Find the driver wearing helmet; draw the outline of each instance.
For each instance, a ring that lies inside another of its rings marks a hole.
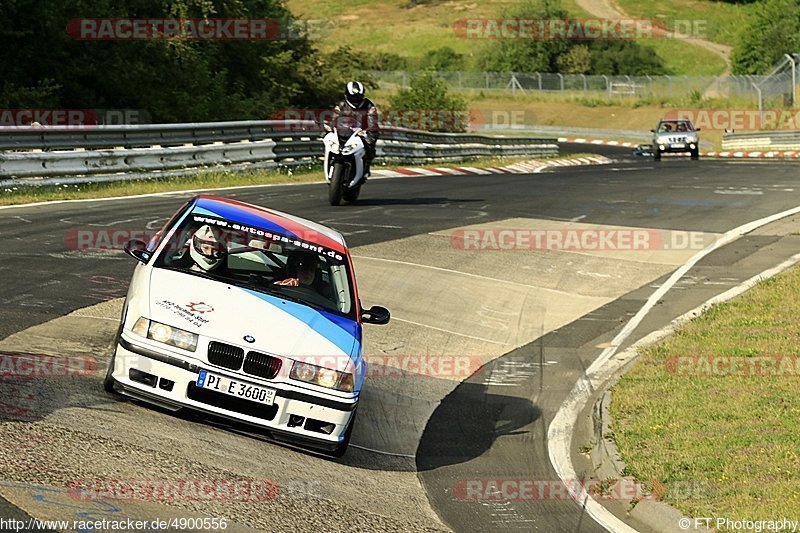
[[[363,138],[366,151],[364,161],[365,166],[364,173],[364,179],[370,175],[370,164],[376,153],[375,146],[379,136],[378,111],[374,103],[366,97],[365,87],[361,82],[352,81],[347,84],[344,94],[344,100],[335,105],[333,116],[333,124],[337,127],[340,123],[357,124],[363,131]]]
[[[314,254],[306,252],[296,252],[290,256],[287,262],[287,273],[289,277],[279,281],[275,281],[274,285],[298,287],[302,286],[305,287],[313,288],[317,277],[317,269],[319,261]]]
[[[214,272],[215,275],[228,276],[230,275],[225,264],[228,253],[222,232],[207,224],[200,227],[193,235],[189,244],[189,253],[194,263],[189,269],[201,272]]]

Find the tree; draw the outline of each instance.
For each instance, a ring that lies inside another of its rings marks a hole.
[[[397,94],[390,98],[390,112],[384,115],[384,120],[399,126],[430,131],[465,131],[469,122],[469,115],[465,101],[459,97],[450,95],[443,80],[430,71],[426,71],[411,79],[410,89],[401,89]]]
[[[3,77],[0,87],[0,106],[21,108],[110,109],[144,109],[158,122],[265,118],[279,108],[306,105],[317,107],[332,105],[340,95],[348,72],[340,67],[338,59],[316,52],[305,37],[290,30],[295,20],[280,0],[62,0],[56,3],[38,0],[1,0],[0,17],[15,24],[0,25],[0,47],[7,52],[0,61]],[[179,36],[166,39],[130,40],[83,40],[74,38],[67,31],[70,21],[85,16],[96,18],[162,19],[167,18],[269,18],[285,33],[279,38],[256,40],[197,40]],[[318,83],[321,74],[326,78],[323,84]]]
[[[738,74],[766,74],[777,62],[783,58],[784,53],[796,52],[800,47],[800,0],[767,0],[758,4],[750,24],[740,34],[732,55],[733,73]]]
[[[591,53],[588,46],[582,44],[574,46],[564,54],[560,55],[557,61],[559,72],[567,74],[586,74],[590,72],[591,66]]]
[[[464,65],[464,55],[456,52],[451,47],[442,47],[440,48],[427,51],[423,57],[421,63],[422,69],[429,69],[445,71],[454,71],[461,70]]]
[[[530,39],[515,38],[499,40],[490,44],[484,51],[480,59],[482,69],[500,72],[558,72],[558,58],[569,51],[571,44],[568,40],[561,39],[551,39],[546,36],[536,36]],[[533,20],[545,20],[568,19],[569,15],[560,5],[558,0],[528,0],[506,13],[506,18]]]

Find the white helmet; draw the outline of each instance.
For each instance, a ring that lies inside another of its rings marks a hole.
[[[351,81],[346,85],[345,95],[345,99],[347,103],[351,108],[356,109],[360,108],[365,98],[365,87],[361,82],[355,81]]]
[[[226,247],[219,236],[210,225],[204,225],[196,231],[192,237],[192,242],[190,248],[190,255],[197,265],[206,271],[210,271],[218,267],[227,253]]]

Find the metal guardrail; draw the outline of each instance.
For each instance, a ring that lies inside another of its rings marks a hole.
[[[269,166],[309,164],[324,155],[319,126],[311,121],[290,121],[281,120],[122,126],[68,126],[0,128],[0,158],[0,179],[45,178],[64,176],[93,176],[98,179],[126,179],[125,175],[147,176],[155,173],[223,165],[259,164]],[[463,160],[470,157],[510,155],[551,156],[559,154],[555,139],[514,136],[498,137],[468,133],[464,134],[433,133],[394,127],[383,127],[377,147],[377,158],[386,162],[423,162]]]
[[[800,131],[757,131],[759,132],[735,133],[724,133],[722,141],[722,149],[726,151],[759,150],[762,151],[800,151]]]
[[[551,135],[555,137],[573,137],[593,139],[625,140],[639,141],[643,143],[652,141],[652,133],[641,130],[623,130],[609,129],[587,128],[567,126],[554,126],[532,125],[517,126],[501,128],[490,125],[485,125],[481,131],[500,133],[532,134],[539,135]]]

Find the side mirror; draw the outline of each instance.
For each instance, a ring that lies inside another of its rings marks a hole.
[[[650,133],[651,132],[655,133],[655,129],[650,129]]]
[[[373,306],[368,310],[361,309],[361,317],[363,322],[380,325],[388,323],[390,319],[390,313],[388,309],[380,306]]]
[[[695,128],[695,131],[701,131],[702,128]]]
[[[124,252],[143,263],[147,263],[151,257],[151,252],[147,248],[147,244],[143,241],[134,239],[127,242],[124,247]]]

